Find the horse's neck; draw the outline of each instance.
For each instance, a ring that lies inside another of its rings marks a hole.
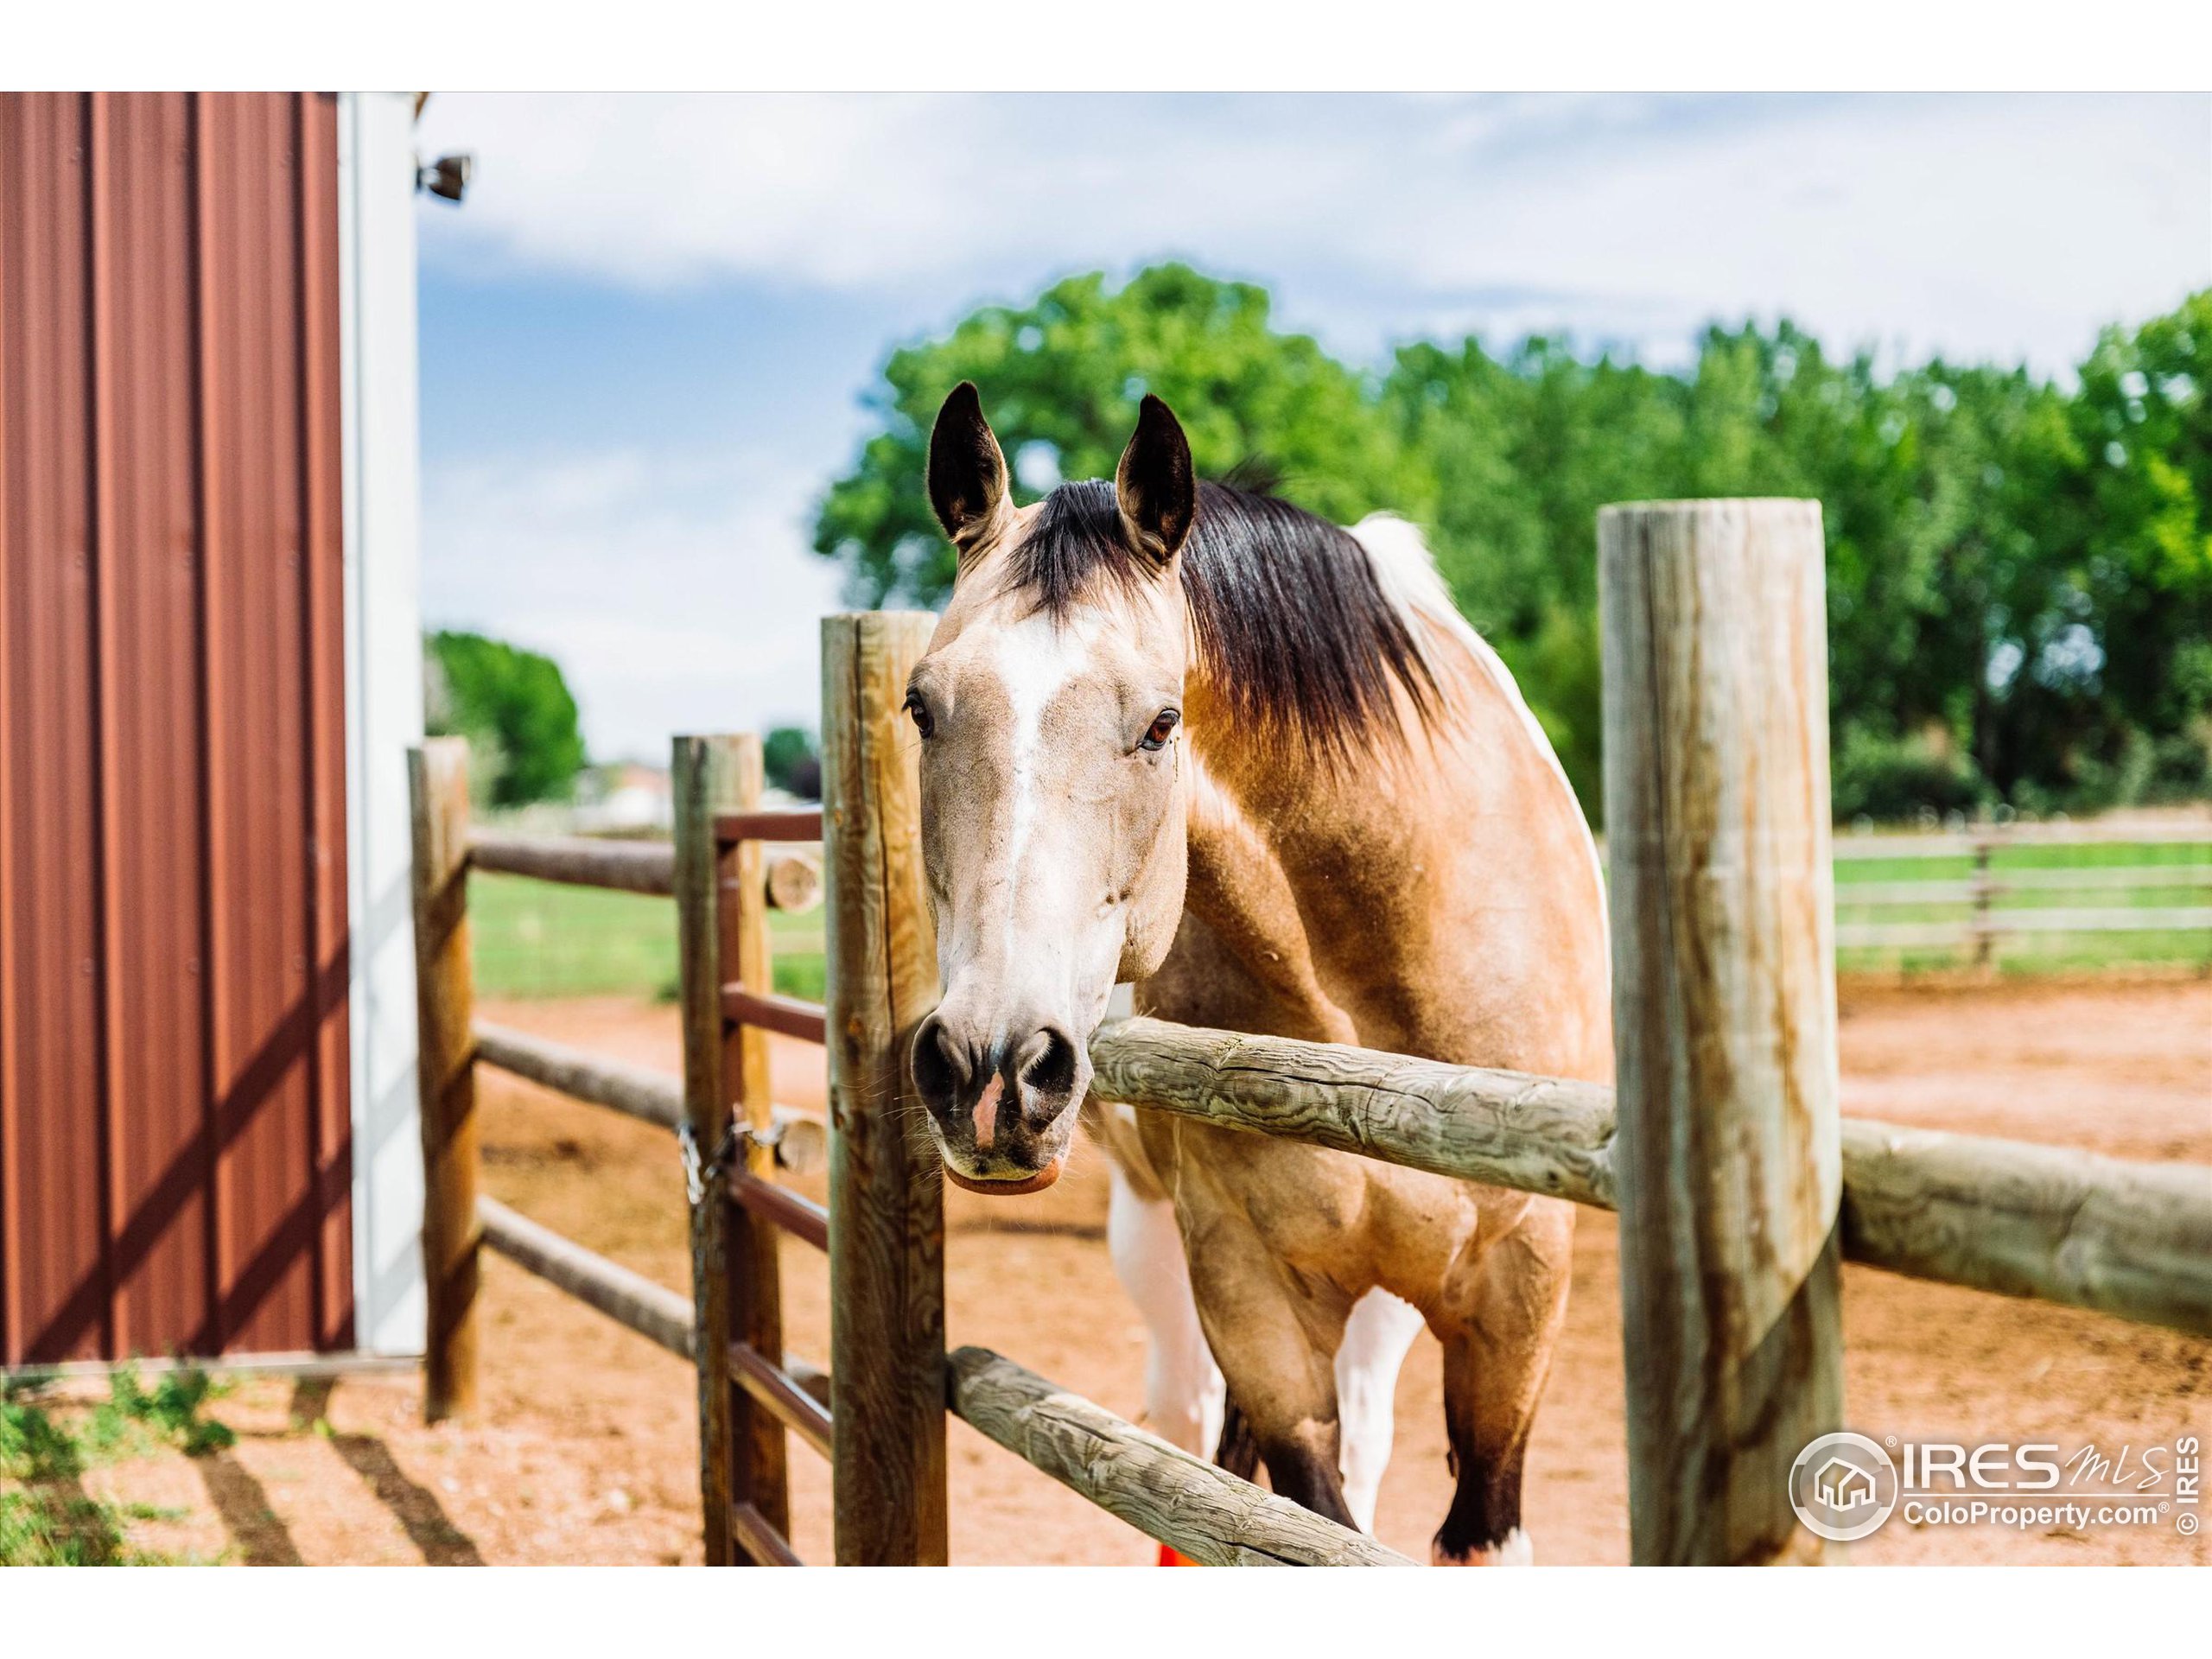
[[[1428,1052],[1464,1045],[1438,1030],[1458,1018],[1471,955],[1488,940],[1518,957],[1534,938],[1575,936],[1554,958],[1563,972],[1603,975],[1602,906],[1581,815],[1516,693],[1454,640],[1451,655],[1440,652],[1446,692],[1441,714],[1423,731],[1403,698],[1404,745],[1380,739],[1353,765],[1334,765],[1314,754],[1240,744],[1237,732],[1213,725],[1198,734],[1200,776],[1191,803],[1191,906],[1280,1000],[1303,1001],[1317,1019],[1356,1024],[1363,1042]]]

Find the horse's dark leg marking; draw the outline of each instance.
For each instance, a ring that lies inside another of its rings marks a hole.
[[[1465,1443],[1455,1421],[1449,1424],[1452,1463],[1457,1481],[1453,1500],[1434,1541],[1437,1558],[1460,1562],[1495,1550],[1521,1527],[1522,1469],[1526,1444],[1525,1436],[1490,1456]]]
[[[1260,1446],[1273,1491],[1354,1532],[1359,1529],[1342,1492],[1333,1424],[1326,1436],[1300,1436]],[[1315,1445],[1315,1440],[1325,1440],[1326,1445]]]
[[[1463,1287],[1466,1297],[1454,1319],[1437,1328],[1444,1347],[1444,1401],[1456,1488],[1452,1505],[1434,1540],[1433,1559],[1441,1563],[1490,1562],[1522,1527],[1522,1471],[1528,1440],[1566,1309],[1573,1221],[1572,1210],[1554,1201],[1530,1204],[1471,1266]],[[1528,1560],[1525,1539],[1507,1557]]]
[[[1260,1459],[1259,1449],[1249,1421],[1231,1392],[1225,1400],[1222,1427],[1214,1460],[1218,1467],[1248,1482],[1256,1479]]]

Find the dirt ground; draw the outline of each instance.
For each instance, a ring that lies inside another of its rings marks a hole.
[[[486,1267],[483,1413],[472,1425],[423,1428],[411,1374],[315,1382],[249,1380],[215,1409],[241,1438],[218,1459],[160,1458],[92,1471],[95,1494],[187,1512],[132,1530],[146,1548],[250,1561],[645,1563],[698,1560],[690,1372],[686,1366],[495,1258]],[[1901,1123],[2077,1146],[2125,1158],[2212,1163],[2212,983],[1846,986],[1841,1000],[1845,1112]],[[2094,1442],[2104,1454],[2212,1433],[2212,1344],[2083,1313],[1924,1284],[1852,1267],[1845,1274],[1847,1421],[1878,1437]],[[1004,1201],[949,1194],[950,1339],[992,1346],[1128,1416],[1140,1411],[1143,1332],[1111,1274],[1103,1243],[1107,1181],[1095,1152],[1047,1194]],[[526,1213],[673,1287],[687,1282],[681,1188],[674,1148],[664,1135],[487,1072],[483,1092],[487,1188]],[[1526,1518],[1541,1562],[1620,1563],[1627,1559],[1622,1376],[1614,1229],[1608,1217],[1583,1213],[1571,1313],[1529,1457]],[[1147,1541],[955,1422],[950,1424],[951,1553],[961,1562],[1134,1563],[1151,1559]],[[2207,1543],[2171,1525],[2034,1531],[1906,1526],[1901,1516],[1853,1552],[1861,1562],[2206,1562]],[[1381,1495],[1379,1535],[1420,1560],[1448,1501],[1437,1344],[1424,1336],[1400,1381],[1396,1452]],[[613,1000],[486,1006],[485,1017],[645,1064],[675,1068],[678,1038],[672,1008]],[[787,1341],[793,1353],[827,1360],[826,1268],[807,1246],[785,1245]],[[827,1470],[794,1441],[794,1543],[807,1560],[830,1555]],[[795,1045],[778,1056],[779,1098],[819,1103],[820,1053]]]

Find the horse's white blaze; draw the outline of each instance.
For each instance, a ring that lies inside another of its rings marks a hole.
[[[1380,1485],[1393,1450],[1395,1388],[1402,1363],[1424,1320],[1414,1306],[1383,1289],[1370,1290],[1352,1309],[1334,1364],[1340,1425],[1340,1468],[1345,1500],[1361,1529],[1372,1533]]]
[[[1024,866],[1038,818],[1040,802],[1038,760],[1043,744],[1043,717],[1055,697],[1089,665],[1090,643],[1096,626],[1074,618],[1059,623],[1041,610],[997,631],[993,637],[993,664],[1009,703],[1011,716],[1009,781],[1013,797],[1005,868],[1009,891],[1019,893],[1027,884]],[[1007,962],[1018,959],[1018,907],[1009,904],[1005,912],[1003,944]]]
[[[1392,513],[1374,513],[1362,519],[1349,531],[1365,551],[1387,601],[1409,620],[1425,617],[1450,632],[1464,645],[1521,719],[1537,753],[1547,761],[1560,790],[1572,797],[1572,787],[1553,746],[1508,668],[1493,647],[1465,620],[1449,594],[1418,526]],[[1585,833],[1602,912],[1606,899],[1601,861],[1586,823]],[[1416,645],[1421,645],[1421,632],[1414,630]]]

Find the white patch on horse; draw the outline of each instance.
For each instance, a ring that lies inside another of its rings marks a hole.
[[[1334,1363],[1340,1426],[1340,1469],[1346,1503],[1360,1529],[1372,1534],[1380,1485],[1393,1451],[1395,1388],[1404,1360],[1424,1321],[1417,1308],[1379,1287],[1366,1293],[1352,1309]]]
[[[1349,531],[1365,551],[1386,600],[1409,622],[1425,617],[1446,629],[1461,642],[1522,721],[1535,747],[1550,766],[1560,788],[1572,798],[1573,790],[1554,747],[1510,671],[1493,647],[1467,622],[1452,601],[1418,526],[1395,514],[1379,512],[1363,518]],[[1585,835],[1602,913],[1606,901],[1602,864],[1585,820]],[[1417,648],[1428,654],[1418,627],[1411,630]]]
[[[1037,756],[1043,744],[1042,719],[1054,698],[1090,664],[1090,645],[1096,626],[1074,619],[1058,622],[1041,610],[996,632],[993,638],[995,667],[1012,712],[1010,780],[1013,793],[1012,817],[1005,868],[1008,882],[1018,891],[1023,881],[1023,863],[1038,814]],[[1009,907],[1006,920],[1007,959],[1015,957],[1015,911]]]
[[[1152,1432],[1198,1458],[1211,1460],[1221,1432],[1227,1389],[1199,1325],[1182,1239],[1171,1203],[1141,1198],[1118,1165],[1112,1163],[1108,1226],[1109,1253],[1116,1275],[1147,1324],[1149,1338],[1145,1384],[1145,1421]]]

